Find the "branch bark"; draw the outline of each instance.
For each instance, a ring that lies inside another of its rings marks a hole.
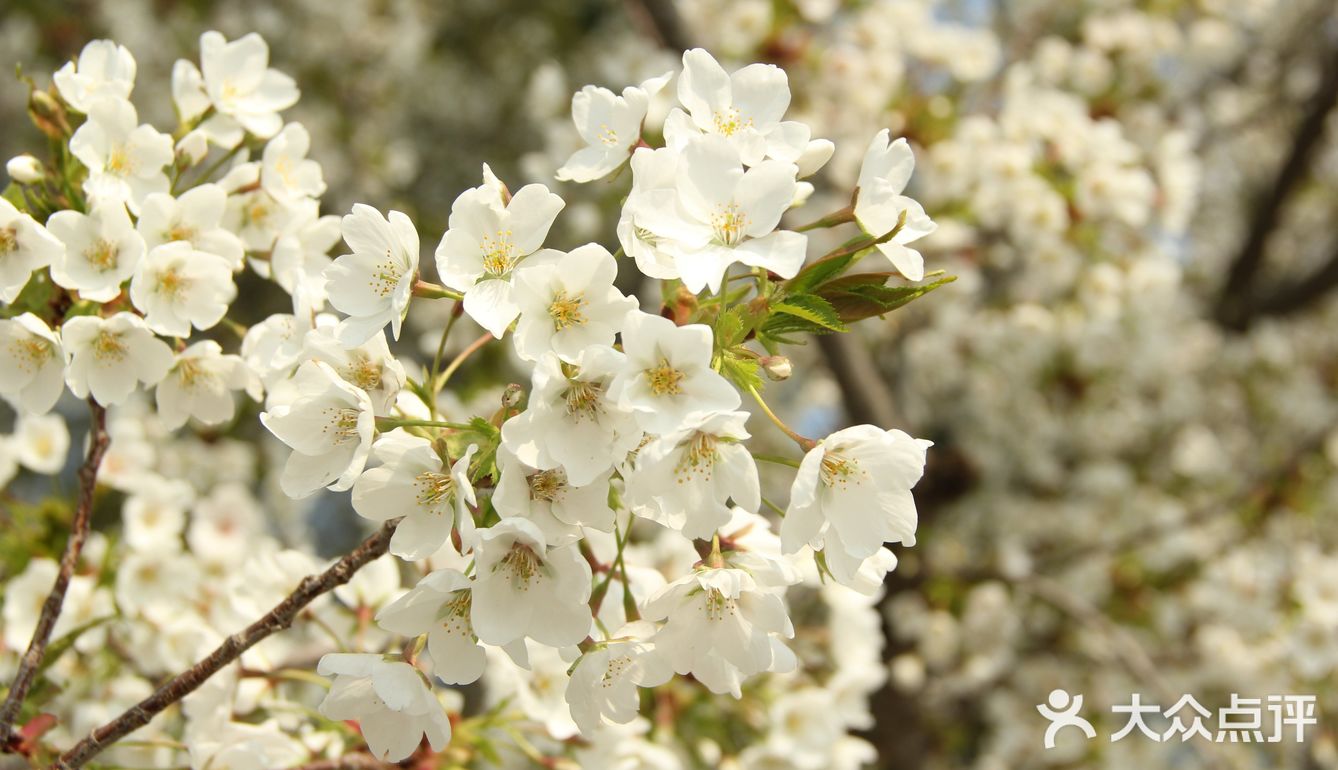
[[[21,706],[35,680],[44,658],[47,646],[62,611],[65,595],[88,533],[98,471],[110,442],[106,427],[106,409],[90,398],[89,403],[91,414],[87,454],[78,474],[79,492],[69,537],[60,561],[56,580],[41,609],[33,635],[4,702],[0,707],[0,748],[11,752],[16,746],[20,736],[13,728]]]
[[[659,42],[662,47],[681,53],[693,47],[674,8],[672,0],[625,0],[625,6],[634,25]]]
[[[1338,56],[1326,63],[1321,83],[1311,99],[1305,115],[1298,126],[1292,146],[1269,191],[1261,200],[1253,212],[1246,239],[1231,266],[1217,304],[1216,317],[1222,326],[1235,330],[1246,329],[1257,311],[1256,296],[1252,284],[1264,261],[1268,238],[1280,222],[1283,206],[1294,190],[1307,177],[1311,158],[1324,137],[1326,119],[1338,101]]]
[[[854,334],[818,335],[817,344],[827,366],[838,386],[848,421],[852,424],[871,424],[885,427],[900,424],[891,391],[866,344]]]
[[[349,581],[357,570],[386,553],[398,520],[387,523],[320,575],[308,575],[297,588],[264,616],[240,632],[232,635],[204,659],[160,687],[153,694],[100,727],[63,754],[52,765],[52,770],[76,770],[118,740],[148,723],[156,715],[194,690],[253,646],[273,634],[290,626],[297,614],[318,597]]]
[[[1278,317],[1290,315],[1305,309],[1325,296],[1338,285],[1338,250],[1335,251],[1326,262],[1308,276],[1295,282],[1283,285],[1266,296],[1259,299],[1251,306],[1249,317],[1254,318],[1271,316]]]

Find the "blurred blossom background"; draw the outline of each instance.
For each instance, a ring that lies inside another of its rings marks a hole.
[[[484,161],[512,184],[541,180],[569,201],[549,243],[561,249],[594,239],[611,249],[624,178],[582,186],[554,182],[553,172],[579,143],[570,119],[570,94],[588,82],[616,90],[676,67],[682,48],[707,47],[727,65],[770,61],[786,69],[794,95],[790,115],[837,143],[838,154],[820,174],[809,212],[839,209],[869,140],[882,127],[911,141],[917,164],[910,191],[940,226],[922,245],[927,268],[958,276],[956,282],[856,334],[817,338],[794,355],[794,377],[767,392],[784,417],[810,436],[866,421],[934,440],[926,474],[915,490],[921,524],[916,548],[902,549],[877,606],[882,626],[828,623],[833,648],[860,649],[848,683],[790,709],[813,717],[848,692],[869,700],[867,713],[844,724],[878,750],[852,761],[890,768],[1148,767],[1338,768],[1338,120],[1338,7],[1329,0],[572,0],[339,0],[128,0],[62,3],[6,0],[0,6],[0,63],[45,80],[90,39],[111,37],[138,59],[137,102],[144,120],[174,126],[168,93],[172,62],[195,57],[201,31],[260,32],[271,45],[272,65],[297,79],[303,98],[285,117],[305,124],[329,186],[323,213],[343,214],[355,200],[409,213],[430,251],[445,228],[452,199],[477,182]],[[1300,743],[1153,742],[1136,734],[1111,743],[1132,692],[1166,708],[1187,693],[1214,710],[1232,695],[1315,694],[1319,721]],[[331,555],[358,539],[344,501],[328,496],[306,511],[274,494],[262,501],[287,538]],[[1082,741],[1070,730],[1047,752],[1037,707],[1055,687],[1082,694],[1099,740]],[[6,74],[0,86],[0,157],[41,147],[25,116],[27,87]],[[460,399],[493,397],[518,371],[502,357],[461,380]],[[747,748],[748,730],[716,734],[704,727],[699,762],[708,767]],[[432,351],[442,319],[416,312],[401,345]],[[287,299],[259,281],[242,295],[259,318]],[[22,563],[13,539],[0,539],[6,579]]]

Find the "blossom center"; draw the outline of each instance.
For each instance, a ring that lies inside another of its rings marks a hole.
[[[198,389],[202,386],[209,386],[217,381],[217,377],[212,372],[202,365],[199,360],[191,358],[182,358],[175,367],[175,373],[180,384],[187,389]]]
[[[839,488],[843,490],[852,483],[859,484],[862,477],[867,475],[856,460],[848,458],[837,452],[828,450],[824,453],[820,466],[820,477],[823,484],[829,488]]]
[[[659,241],[659,236],[644,227],[636,226],[633,230],[636,239],[652,247],[656,245]]]
[[[7,227],[0,227],[0,258],[18,249],[17,248],[17,229],[13,226]]]
[[[752,126],[753,122],[751,118],[744,119],[737,107],[731,107],[714,112],[713,122],[716,132],[726,137],[731,137],[740,130]]]
[[[416,498],[419,504],[426,508],[436,509],[453,496],[455,489],[454,479],[449,474],[436,471],[425,471],[416,476],[414,485],[417,492]]]
[[[542,577],[544,562],[529,546],[519,543],[514,543],[509,551],[493,568],[494,572],[502,572],[504,577],[510,579],[515,589],[521,591],[528,591],[532,583],[538,582]]]
[[[482,264],[486,272],[496,277],[504,276],[513,268],[517,260],[516,248],[512,239],[512,230],[500,230],[493,236],[484,235],[480,244],[483,254]]]
[[[356,438],[358,434],[359,413],[357,409],[349,407],[331,407],[326,409],[327,421],[322,430],[334,445],[338,446]]]
[[[119,146],[112,150],[108,158],[106,165],[106,170],[113,174],[123,176],[133,173],[134,169],[134,164],[130,157],[128,152],[124,146]]]
[[[393,259],[392,251],[388,248],[384,259],[372,270],[368,284],[373,293],[384,298],[393,293],[400,282],[403,275],[403,267]]]
[[[617,132],[615,131],[606,124],[601,124],[598,138],[600,142],[607,146],[615,146],[619,143]]]
[[[617,657],[610,657],[607,663],[606,669],[601,678],[601,687],[606,689],[612,686],[619,679],[624,675],[633,662],[632,656],[622,655]]]
[[[601,406],[602,386],[597,383],[575,380],[569,380],[569,386],[563,395],[566,403],[566,410],[568,415],[579,420],[587,417],[594,418],[598,416]]]
[[[728,616],[733,616],[737,614],[737,603],[735,598],[727,596],[717,588],[706,589],[703,610],[707,620],[714,621],[724,620]]]
[[[28,336],[24,338],[12,340],[10,347],[11,351],[26,371],[32,371],[39,367],[51,357],[52,349],[50,342],[36,336]]]
[[[248,204],[243,207],[243,217],[246,224],[259,228],[265,227],[271,215],[271,208],[264,200],[257,196]]]
[[[198,235],[197,229],[188,225],[178,223],[167,230],[164,234],[167,241],[182,241],[193,242]]]
[[[381,367],[364,355],[356,355],[345,371],[345,378],[351,383],[365,391],[372,391],[380,388],[382,375]]]
[[[700,474],[705,482],[710,480],[714,465],[718,457],[717,436],[702,432],[697,432],[687,446],[675,469],[678,484],[682,484],[692,480],[694,476]]]
[[[449,634],[461,636],[472,641],[478,641],[473,632],[470,617],[472,605],[472,592],[468,590],[460,590],[453,593],[448,601],[443,605],[438,617],[441,627]]]
[[[120,361],[124,359],[127,352],[127,348],[120,336],[112,332],[104,330],[99,332],[93,343],[92,348],[97,359],[104,361]]]
[[[584,325],[587,321],[582,309],[589,304],[582,294],[569,295],[563,290],[556,293],[548,309],[549,314],[552,319],[555,331],[561,331],[571,327]]]
[[[717,210],[710,218],[710,223],[716,243],[727,246],[735,246],[744,240],[746,230],[750,223],[750,219],[737,203],[732,202],[726,205],[719,206]]]
[[[105,239],[99,238],[83,253],[89,264],[99,272],[106,272],[117,269],[119,248]]]
[[[181,274],[174,265],[158,274],[156,284],[157,292],[175,298],[190,286],[191,280]]]
[[[540,471],[527,478],[531,500],[538,500],[551,503],[557,500],[565,490],[567,484],[566,473],[560,468]]]
[[[683,393],[682,382],[685,377],[684,373],[671,365],[666,358],[661,358],[657,365],[644,371],[651,393],[656,396],[675,396]]]

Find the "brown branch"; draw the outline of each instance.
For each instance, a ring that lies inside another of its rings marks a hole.
[[[1246,239],[1231,266],[1216,307],[1216,316],[1220,324],[1229,329],[1240,330],[1247,328],[1255,313],[1254,292],[1250,286],[1263,264],[1268,238],[1280,223],[1283,206],[1294,190],[1307,177],[1311,158],[1324,136],[1327,116],[1338,102],[1338,56],[1325,65],[1322,79],[1296,132],[1292,146],[1269,191],[1254,210]]]
[[[1268,295],[1257,300],[1251,307],[1250,317],[1283,317],[1303,310],[1324,297],[1338,285],[1338,250],[1335,251],[1325,263],[1308,276],[1297,281],[1279,287]]]
[[[15,749],[20,738],[14,727],[21,706],[35,680],[44,658],[48,643],[61,613],[66,592],[88,533],[98,470],[110,442],[106,427],[106,409],[90,398],[89,403],[91,414],[87,454],[78,474],[80,488],[69,537],[60,561],[57,578],[43,605],[29,645],[20,662],[18,670],[0,711],[0,748],[7,752]]]
[[[685,51],[693,47],[671,0],[625,0],[624,4],[633,23],[641,32],[655,39],[663,47],[678,53]]]
[[[884,427],[901,424],[895,409],[891,391],[873,356],[864,342],[850,333],[817,336],[818,347],[842,395],[842,400],[848,421],[852,424],[870,424]]]
[[[52,765],[52,770],[75,770],[118,740],[148,723],[153,717],[194,690],[253,646],[273,634],[290,626],[299,612],[318,597],[349,581],[357,570],[386,553],[398,520],[387,523],[320,575],[310,575],[304,578],[296,589],[264,616],[240,632],[229,637],[204,659],[160,687],[151,695],[110,721],[92,731],[90,735],[60,756]]]

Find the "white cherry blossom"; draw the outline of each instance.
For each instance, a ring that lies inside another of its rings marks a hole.
[[[638,86],[627,86],[619,96],[604,87],[588,85],[573,95],[571,109],[573,121],[586,146],[577,150],[556,173],[559,180],[585,183],[604,177],[626,162],[639,142],[650,101],[669,82],[671,72],[644,81]]]
[[[797,167],[792,163],[775,160],[762,161],[745,171],[736,150],[720,136],[696,137],[685,146],[673,191],[665,189],[648,192],[638,199],[633,216],[638,227],[648,232],[655,247],[672,258],[675,273],[689,290],[719,292],[726,269],[735,262],[766,269],[786,278],[794,276],[804,262],[808,238],[799,233],[777,229],[781,217],[795,199]]]
[[[743,441],[750,437],[744,426],[748,412],[697,413],[682,429],[658,437],[637,451],[632,471],[625,476],[628,502],[634,512],[680,531],[686,538],[707,539],[731,519],[730,500],[748,510],[756,510],[760,504],[760,490],[756,464]]]
[[[260,399],[260,380],[238,355],[224,354],[220,345],[212,340],[202,340],[189,346],[177,354],[170,370],[157,386],[155,394],[159,418],[168,429],[179,427],[192,417],[204,425],[217,425],[232,419],[236,408],[233,391],[245,390],[252,398]]]
[[[317,198],[323,194],[326,188],[320,164],[306,157],[310,147],[310,136],[306,128],[299,123],[289,123],[267,143],[263,152],[260,182],[262,188],[281,203],[291,203],[307,198]]]
[[[638,306],[635,298],[626,297],[613,284],[617,274],[617,264],[607,250],[596,244],[587,244],[568,253],[548,252],[553,257],[540,263],[523,265],[516,272],[513,298],[520,312],[513,339],[517,354],[528,360],[537,360],[544,352],[551,350],[564,360],[571,361],[584,349],[593,345],[611,345],[627,313]]]
[[[706,50],[698,48],[683,53],[683,69],[678,81],[678,99],[688,112],[674,109],[665,121],[665,137],[670,146],[680,148],[697,135],[708,134],[723,137],[734,147],[746,165],[756,165],[767,157],[794,163],[807,147],[810,139],[810,130],[805,124],[782,120],[791,98],[786,72],[772,64],[751,64],[729,75]]]
[[[116,201],[94,206],[90,214],[69,210],[56,211],[48,220],[47,229],[65,245],[63,253],[53,260],[51,267],[52,280],[61,287],[79,292],[82,298],[103,302],[110,301],[121,293],[121,284],[132,276],[145,251],[144,239],[135,231],[124,205]]]
[[[520,311],[513,296],[514,270],[525,259],[540,249],[557,215],[564,205],[563,200],[539,184],[526,185],[513,196],[508,195],[505,187],[485,164],[482,185],[465,191],[453,202],[447,230],[435,253],[437,270],[444,285],[464,293],[464,309],[472,318],[499,339]]]
[[[424,576],[414,588],[381,609],[375,616],[375,622],[386,630],[406,636],[427,635],[427,652],[433,663],[432,674],[447,684],[463,685],[476,681],[485,672],[486,654],[473,631],[470,618],[472,603],[471,580],[458,570],[442,568]],[[523,640],[518,640],[505,647],[507,654],[523,664],[527,656]]]
[[[59,337],[39,318],[31,313],[24,313],[13,318],[0,320],[0,394],[30,414],[45,414],[55,404],[63,391],[64,366],[65,358]]]
[[[586,637],[591,627],[590,609],[587,605],[591,592],[591,568],[574,544],[549,549],[538,526],[524,519],[508,518],[478,533],[471,619],[478,638],[486,643],[501,646],[525,637],[554,648],[576,644]]]
[[[0,301],[12,303],[26,285],[33,271],[47,266],[60,259],[65,249],[64,244],[30,216],[18,210],[7,200],[0,198]]]
[[[616,724],[629,724],[639,716],[640,698],[638,687],[657,687],[667,681],[673,673],[662,656],[653,653],[651,645],[646,641],[655,631],[650,623],[637,622],[619,629],[609,642],[600,644],[583,655],[575,665],[565,695],[573,719],[584,736],[590,736],[607,721]]]
[[[403,364],[391,354],[384,333],[375,334],[357,347],[345,348],[336,337],[334,327],[328,324],[321,324],[308,332],[303,340],[303,352],[306,357],[327,363],[347,382],[365,391],[372,402],[377,416],[388,416],[398,395],[406,382],[406,372]]]
[[[448,467],[430,441],[396,429],[380,437],[373,447],[373,457],[382,464],[363,473],[352,486],[352,504],[359,515],[377,522],[402,517],[391,540],[390,551],[404,560],[415,561],[430,556],[449,540],[453,529],[457,529],[464,547],[472,544],[474,537],[474,521],[469,507],[477,502],[468,474],[471,460],[478,447],[472,445]]]
[[[88,168],[89,174],[82,187],[94,201],[121,201],[137,214],[145,197],[150,194],[168,192],[169,181],[164,168],[173,162],[174,155],[172,139],[147,124],[139,124],[134,106],[126,99],[102,98],[90,105],[87,121],[76,130],[69,143],[70,152]]]
[[[880,239],[901,225],[896,234],[889,241],[877,244],[877,249],[889,259],[897,270],[909,280],[918,281],[925,275],[921,253],[905,245],[933,233],[937,226],[926,214],[919,203],[903,194],[914,168],[914,156],[905,138],[889,141],[890,132],[885,128],[877,134],[868,147],[860,169],[854,215],[861,227],[872,236]]]
[[[105,319],[94,316],[78,316],[67,320],[61,328],[62,342],[67,359],[65,378],[70,390],[80,398],[91,396],[103,406],[121,403],[135,390],[137,382],[149,387],[161,381],[171,367],[173,358],[171,348],[164,342],[156,338],[141,318],[129,312],[120,312]]]
[[[450,741],[451,728],[449,719],[418,671],[406,662],[386,660],[375,654],[331,653],[322,657],[317,668],[319,675],[336,677],[319,708],[321,714],[332,720],[357,720],[363,737],[375,757],[382,762],[397,762],[411,755],[425,736],[434,751],[442,751]]]
[[[272,247],[269,266],[274,281],[289,294],[296,295],[300,288],[307,292],[312,306],[319,308],[324,306],[326,299],[324,270],[333,262],[328,253],[341,239],[341,218],[334,215],[317,216],[317,208],[299,205],[297,215],[290,220],[279,234]]]
[[[197,250],[188,241],[174,241],[154,248],[138,263],[130,285],[130,297],[135,307],[143,312],[147,325],[159,334],[184,338],[190,335],[192,327],[203,331],[211,328],[221,321],[236,294],[231,268],[223,258]]]
[[[647,211],[674,196],[683,154],[668,148],[638,148],[631,158],[632,184],[626,202],[622,209],[617,227],[618,238],[626,254],[634,258],[637,268],[648,277],[662,279],[677,278],[680,274],[673,254],[659,247],[662,239],[638,220],[637,211]],[[654,220],[656,216],[653,210],[648,218]]]
[[[148,250],[175,241],[186,241],[198,251],[222,258],[233,271],[243,268],[244,247],[238,236],[222,225],[227,206],[227,194],[221,186],[210,182],[190,189],[175,198],[165,193],[154,193],[144,198],[135,228],[143,237]]]
[[[805,544],[826,550],[829,564],[840,569],[841,575],[851,580],[859,568],[859,563],[879,552],[886,541],[914,545],[917,515],[911,489],[922,475],[929,441],[913,438],[900,430],[886,430],[870,425],[859,425],[833,433],[805,454],[792,487],[790,501],[780,532],[785,553],[793,553]]]
[[[189,120],[200,117],[211,105],[217,114],[206,119],[202,127],[215,143],[230,148],[242,141],[244,131],[266,140],[279,132],[283,124],[279,112],[293,105],[299,98],[298,88],[289,76],[269,67],[269,47],[259,35],[250,33],[230,42],[220,33],[211,30],[200,37],[201,65],[198,69],[188,61],[178,61],[173,71],[173,93],[183,118]]]
[[[58,414],[20,414],[15,424],[12,436],[16,459],[20,465],[36,473],[51,475],[59,472],[65,465],[70,444],[70,435],[64,419]]]
[[[761,589],[749,573],[741,569],[701,567],[668,585],[647,603],[644,614],[647,619],[665,622],[653,639],[656,654],[662,654],[676,673],[692,675],[713,692],[741,697],[741,682],[748,677],[769,670],[784,659],[775,648],[785,649],[778,637],[793,637],[793,628],[780,596]]]
[[[109,40],[94,40],[85,45],[76,61],[68,62],[55,72],[52,79],[64,100],[78,111],[88,113],[92,105],[101,98],[110,97],[128,100],[132,91],[136,75],[136,62],[127,48]]]
[[[624,321],[623,342],[626,359],[608,388],[609,395],[623,409],[633,412],[642,428],[649,433],[663,434],[682,429],[693,412],[734,410],[740,403],[740,395],[723,377],[710,367],[713,347],[711,328],[699,323],[678,327],[670,320],[633,310]]]
[[[497,458],[500,475],[492,501],[497,511],[503,518],[518,517],[531,521],[539,528],[550,546],[567,545],[581,538],[583,526],[608,532],[613,530],[615,512],[608,506],[610,471],[605,471],[588,484],[580,486],[570,484],[562,467],[540,470],[524,464],[505,446],[498,449]]]
[[[625,365],[625,357],[613,348],[594,346],[582,351],[573,364],[565,364],[553,353],[545,354],[535,365],[528,409],[502,424],[502,444],[526,465],[540,470],[564,469],[568,484],[583,487],[621,462],[640,442],[642,433],[632,412],[619,406],[608,392],[614,377]]]
[[[374,429],[374,414],[371,402],[364,391],[342,380],[330,365],[317,361],[307,361],[298,368],[290,401],[270,405],[260,416],[261,422],[281,441],[292,449],[280,478],[280,484],[285,494],[295,498],[306,497],[324,486],[338,492],[349,489],[363,470],[371,447]]]
[[[366,341],[389,324],[393,338],[398,339],[418,270],[419,256],[419,236],[411,221],[402,212],[390,211],[388,219],[375,209],[364,204],[354,204],[352,212],[341,221],[342,234],[352,253],[337,258],[324,272],[329,300],[332,305],[349,316],[341,322],[337,337],[345,346],[354,347]]]

